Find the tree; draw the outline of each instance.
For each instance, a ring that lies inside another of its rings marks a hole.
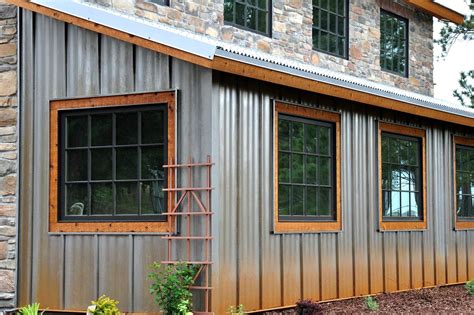
[[[471,14],[465,21],[462,25],[454,25],[448,22],[444,22],[444,25],[440,32],[440,39],[434,41],[441,46],[443,57],[447,55],[453,44],[460,38],[464,40],[474,40],[474,0],[470,0],[470,5],[469,5]],[[459,82],[460,88],[454,91],[453,94],[459,101],[462,105],[467,106],[474,107],[474,70],[461,72]]]

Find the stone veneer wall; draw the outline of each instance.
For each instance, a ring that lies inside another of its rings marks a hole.
[[[432,17],[414,9],[401,0],[349,0],[349,56],[348,60],[317,52],[312,50],[312,0],[272,0],[272,38],[225,25],[223,16],[224,0],[170,0],[170,7],[155,4],[145,0],[82,0],[157,22],[170,25],[224,41],[259,50],[279,56],[283,56],[327,68],[427,95],[433,95],[433,39]],[[407,78],[381,71],[379,58],[380,52],[380,7],[409,19],[409,77]]]
[[[15,306],[15,296],[16,242],[15,237],[16,233],[17,171],[17,56],[17,7],[6,4],[5,0],[0,0],[0,309],[11,308]]]

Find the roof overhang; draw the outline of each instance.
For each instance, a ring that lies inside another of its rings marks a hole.
[[[347,75],[340,75],[335,72],[318,68],[319,70],[307,70],[316,67],[291,61],[260,58],[246,53],[218,47],[219,43],[211,40],[205,40],[201,37],[195,37],[191,34],[184,35],[176,31],[164,30],[151,23],[144,20],[138,20],[96,7],[92,7],[72,0],[6,0],[10,3],[31,11],[47,16],[93,31],[195,64],[211,69],[255,79],[322,94],[415,115],[471,127],[474,127],[474,110],[451,105],[419,94],[407,92]]]
[[[429,14],[434,16],[441,20],[446,20],[454,23],[460,25],[464,23],[464,15],[461,13],[451,9],[443,5],[432,0],[405,0],[410,4],[428,13]]]

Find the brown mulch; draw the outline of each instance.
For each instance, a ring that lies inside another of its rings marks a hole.
[[[458,314],[474,314],[474,296],[468,295],[466,290],[463,285],[457,285],[455,286],[449,286],[426,289],[415,290],[397,293],[381,294],[374,296],[379,305],[379,311],[368,311],[365,298],[355,298],[332,302],[321,303],[323,314],[367,314],[371,313],[384,314],[404,313],[407,314],[431,313]],[[282,312],[269,312],[264,314],[271,315],[289,315],[296,314],[294,310],[287,310]]]

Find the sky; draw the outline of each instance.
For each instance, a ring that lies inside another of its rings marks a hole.
[[[451,48],[447,57],[445,58],[439,58],[441,50],[436,44],[435,46],[434,61],[434,81],[435,85],[434,94],[435,98],[443,99],[451,102],[458,103],[458,100],[452,95],[454,90],[459,87],[459,73],[462,71],[474,70],[474,41],[465,41],[459,38]],[[466,12],[466,7],[462,8],[462,0],[449,0],[449,7],[453,6],[453,9],[457,9],[461,12]],[[443,24],[443,23],[434,18],[434,34],[435,38],[439,38],[439,32]],[[446,1],[438,1],[447,3]]]

